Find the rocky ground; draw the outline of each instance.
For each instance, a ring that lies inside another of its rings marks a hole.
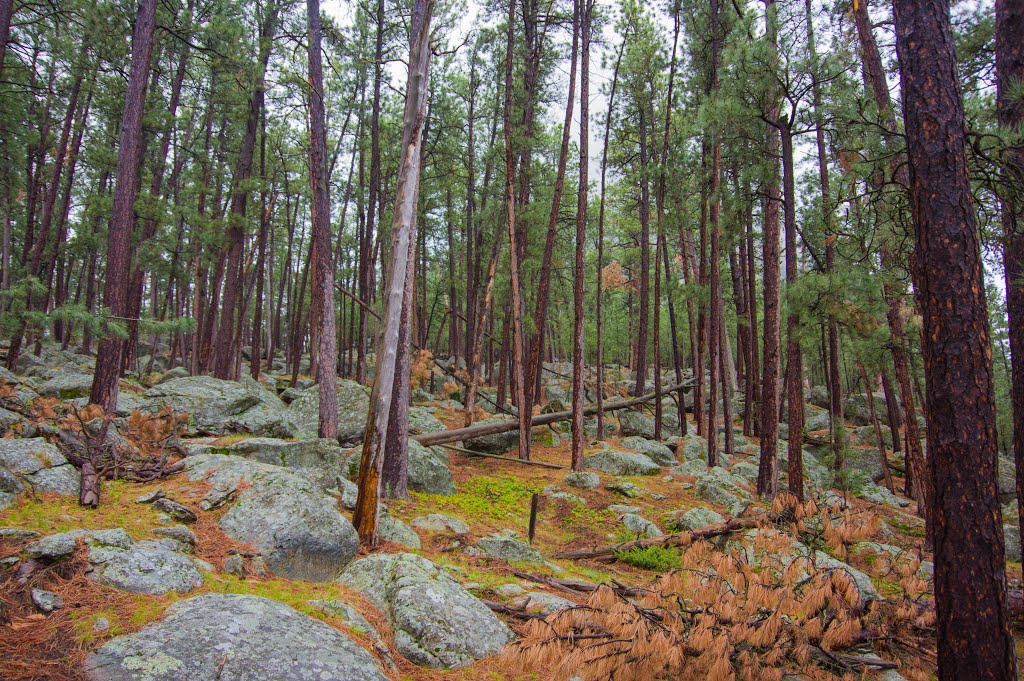
[[[758,441],[736,434],[736,455],[708,471],[705,444],[689,423],[662,442],[653,441],[653,420],[644,412],[619,412],[605,440],[588,443],[585,473],[568,472],[568,423],[534,430],[534,467],[410,442],[410,500],[390,501],[381,522],[382,548],[370,554],[360,550],[350,517],[369,389],[346,380],[339,383],[339,442],[316,439],[317,389],[307,380],[286,389],[283,378],[229,382],[190,376],[182,368],[123,381],[116,419],[102,442],[159,455],[169,475],[146,481],[104,480],[98,509],[78,506],[79,472],[59,429],[89,431],[68,412],[85,403],[91,381],[91,358],[48,349],[40,358],[26,357],[17,373],[0,372],[0,428],[0,679],[178,680],[239,679],[464,679],[729,678],[729,669],[746,670],[752,679],[927,678],[934,671],[930,557],[922,550],[924,529],[911,501],[884,488],[882,462],[854,395],[849,402],[851,438],[847,492],[835,491],[829,447],[809,446],[803,452],[808,505],[784,500],[767,507],[755,498]],[[410,414],[411,435],[462,426],[459,397],[418,390]],[[464,449],[501,454],[516,448],[515,432],[459,443]],[[811,390],[807,430],[827,439],[828,417]],[[591,558],[574,559],[566,553],[647,539]],[[551,409],[569,401],[554,376],[544,392]],[[1011,578],[1021,577],[1016,528],[1009,528]],[[532,495],[539,495],[535,537],[527,542]],[[1000,487],[1012,496],[1012,465]]]

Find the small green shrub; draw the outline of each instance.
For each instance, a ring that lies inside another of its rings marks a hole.
[[[681,567],[681,558],[679,550],[673,547],[649,546],[650,547],[635,548],[615,553],[617,559],[623,562],[640,568],[662,572]]]

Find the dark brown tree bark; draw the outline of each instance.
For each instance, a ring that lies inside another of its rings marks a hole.
[[[911,363],[907,348],[903,317],[900,305],[903,295],[902,286],[886,277],[883,281],[883,294],[887,308],[887,322],[889,326],[894,367],[905,419],[907,439],[905,493],[916,498],[919,513],[927,518],[928,503],[926,464],[921,446],[911,383]],[[868,12],[867,0],[854,2],[853,13],[861,47],[865,84],[873,93],[884,126],[891,137],[897,134],[895,114],[892,108],[884,69],[874,36]],[[903,153],[892,154],[890,164],[897,182],[910,190],[910,182],[907,164],[903,162]],[[887,239],[883,239],[880,246],[880,260],[883,271],[890,272],[897,268]]]
[[[321,46],[321,21],[319,0],[307,0],[308,41],[309,112],[310,130],[309,171],[311,190],[311,208],[313,268],[312,286],[314,293],[312,297],[316,311],[315,318],[319,324],[319,350],[317,379],[319,387],[318,437],[334,439],[337,435],[337,356],[334,309],[334,277],[331,252],[330,201],[326,153],[326,135]]]
[[[108,235],[104,303],[113,317],[124,317],[127,311],[127,297],[131,236],[135,220],[134,205],[138,190],[137,178],[144,144],[142,130],[146,89],[148,84],[150,63],[153,49],[157,0],[141,0],[133,34],[131,68],[125,96],[120,135],[113,205]],[[107,336],[101,341],[90,396],[90,402],[101,406],[106,413],[113,413],[116,408],[119,380],[124,342],[116,336]]]
[[[928,518],[934,540],[939,679],[1011,680],[1016,678],[1014,646],[1007,608],[1004,547],[997,493],[997,446],[990,335],[978,233],[965,159],[964,118],[948,4],[942,0],[896,0],[894,7],[897,54],[902,78],[912,209],[916,234],[915,253],[916,295],[923,318],[923,354],[926,379],[927,436],[933,498]]]
[[[10,26],[13,14],[13,0],[0,0],[0,72],[3,71],[6,49],[9,38],[10,30]]]
[[[640,264],[637,319],[636,348],[633,366],[636,376],[634,395],[639,396],[645,392],[647,371],[648,318],[650,287],[650,202],[648,160],[648,131],[653,128],[653,121],[647,121],[649,115],[641,103],[639,114],[640,139],[639,144],[640,168],[640,201],[639,210],[640,232]]]
[[[761,387],[759,475],[757,485],[758,494],[774,498],[778,488],[778,462],[777,458],[780,362],[780,302],[779,279],[779,206],[781,199],[779,192],[778,168],[775,159],[778,155],[780,147],[780,134],[778,129],[770,125],[767,130],[768,150],[772,165],[771,178],[768,185],[764,211],[763,244],[764,308],[763,331],[763,377]],[[777,38],[777,25],[775,0],[765,0],[766,12],[766,30],[773,45]],[[778,119],[778,104],[768,114],[770,119]]]
[[[717,420],[722,346],[721,342],[722,332],[721,250],[720,201],[719,195],[721,184],[721,142],[716,128],[711,141],[710,205],[709,210],[711,223],[709,277],[710,300],[708,319],[709,370],[709,399],[707,431],[707,461],[709,468],[718,465],[718,451]],[[711,24],[711,40],[712,48],[708,97],[716,97],[719,89],[720,31],[719,0],[710,0]],[[725,423],[725,429],[731,429],[731,423]],[[728,396],[722,395],[727,400]]]
[[[544,340],[551,280],[551,268],[567,164],[575,96],[575,86],[579,40],[578,3],[586,0],[576,0],[575,4],[568,93],[552,202],[539,275],[534,321],[536,333],[529,345],[530,355],[527,364],[525,402],[525,410],[531,413],[533,405],[539,394],[539,388],[543,370],[543,356]]]
[[[604,257],[604,235],[608,154],[610,134],[620,67],[626,42],[625,35],[618,50],[614,67],[609,95],[608,107],[605,117],[605,128],[602,152],[598,222],[596,287],[595,301],[596,311],[596,362],[597,366],[596,387],[596,405],[597,439],[604,440],[604,355],[603,332],[603,279]]]
[[[396,379],[396,361],[400,348],[400,328],[403,316],[413,304],[409,281],[414,270],[415,229],[422,154],[423,132],[426,114],[430,52],[430,22],[433,0],[415,0],[411,26],[409,72],[403,119],[402,153],[398,179],[392,233],[391,260],[376,355],[377,363],[362,451],[358,485],[359,493],[352,520],[364,546],[372,546],[376,543],[378,506],[388,431],[391,427],[405,435],[408,423],[389,424]]]
[[[1010,346],[1012,365],[1011,394],[1013,405],[1013,452],[1017,472],[1016,487],[1020,519],[1024,519],[1024,144],[1019,137],[1024,119],[1024,105],[1019,94],[1019,88],[1024,79],[1024,5],[1023,0],[996,0],[996,27],[997,118],[999,125],[1008,131],[1017,131],[1017,143],[1008,151],[1003,172],[1004,183],[1001,215],[1005,241],[1003,252]],[[1024,524],[1019,529],[1024,538]]]
[[[213,372],[215,377],[222,379],[235,379],[238,355],[239,343],[235,333],[235,313],[242,293],[243,251],[246,213],[249,190],[246,185],[251,175],[259,117],[263,107],[266,85],[264,78],[271,52],[280,6],[276,0],[272,0],[264,10],[263,22],[260,30],[260,50],[256,77],[249,103],[246,129],[242,141],[235,171],[225,247],[226,254],[225,281],[216,347],[216,359]]]
[[[579,0],[582,6],[579,28],[582,38],[580,73],[580,126],[579,149],[579,183],[577,204],[574,286],[573,365],[571,437],[571,466],[574,471],[582,471],[585,436],[583,421],[583,411],[585,398],[584,331],[584,297],[586,230],[588,212],[589,154],[589,88],[591,15],[593,10],[593,0]]]
[[[788,465],[787,470],[789,491],[799,499],[803,499],[802,453],[804,418],[802,355],[799,337],[800,325],[800,314],[791,308],[787,318],[787,383]],[[798,278],[796,223],[796,207],[793,138],[789,121],[780,126],[784,175],[784,205],[786,281],[788,288],[796,285]]]
[[[833,227],[832,204],[825,138],[824,120],[822,115],[819,63],[816,47],[813,9],[811,0],[805,0],[805,10],[807,25],[807,44],[812,62],[811,82],[819,181],[822,205],[822,214],[826,227],[825,250],[825,267],[827,275],[835,272],[835,243],[838,236]],[[843,395],[840,376],[840,342],[838,320],[832,315],[827,322],[828,352],[825,371],[828,379],[830,406],[830,434],[836,468],[842,469],[846,442],[843,409]]]
[[[187,44],[181,44],[181,51],[171,86],[171,91],[168,106],[168,121],[162,134],[149,189],[148,197],[150,214],[143,220],[140,244],[146,244],[156,236],[158,221],[156,215],[157,203],[162,195],[163,181],[171,140],[176,124],[175,119],[187,66],[189,51]],[[137,252],[130,277],[127,321],[128,333],[123,360],[123,370],[135,363],[138,341],[138,319],[141,314],[145,268]]]
[[[515,196],[515,166],[511,124],[515,15],[516,0],[509,0],[509,8],[505,62],[504,135],[506,170],[506,190],[505,194],[510,247],[510,260],[512,323],[512,341],[516,374],[514,384],[515,398],[520,426],[519,433],[519,457],[529,461],[530,439],[530,412],[526,409],[525,384],[527,374],[525,370],[523,317],[519,266],[520,258],[516,221]]]

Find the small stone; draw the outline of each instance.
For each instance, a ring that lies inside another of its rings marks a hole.
[[[574,472],[565,476],[564,482],[571,487],[583,489],[597,489],[600,485],[600,478],[596,473],[588,472]]]
[[[608,510],[620,515],[627,514],[637,514],[643,510],[638,507],[621,504],[612,504],[607,507]]]
[[[617,482],[606,485],[607,490],[620,494],[629,498],[635,498],[640,496],[643,492],[642,488],[635,484],[630,482]]]
[[[0,539],[7,540],[17,540],[32,539],[40,537],[42,534],[36,531],[10,527],[0,528]]]
[[[495,593],[506,598],[513,598],[521,595],[527,592],[521,586],[514,584],[505,584],[499,586],[494,589]]]
[[[636,535],[640,535],[648,537],[657,537],[662,536],[662,532],[653,522],[636,514],[624,514],[621,519],[623,525],[627,530]]]
[[[339,475],[337,478],[337,483],[340,494],[342,507],[349,510],[354,510],[358,497],[358,486],[353,482]]]
[[[576,495],[566,492],[552,492],[547,496],[551,499],[568,501],[574,504],[581,505],[586,505],[586,499]]]
[[[676,529],[689,531],[698,530],[708,526],[725,522],[725,518],[721,515],[710,509],[702,507],[697,507],[679,515],[674,518],[671,523]]]
[[[97,617],[94,623],[93,628],[94,632],[102,632],[107,630],[111,625],[110,621],[104,617]]]
[[[16,556],[10,556],[0,559],[0,569],[8,569],[14,567],[19,562],[19,558],[15,555]]]
[[[478,549],[493,557],[508,561],[514,561],[536,563],[544,562],[543,556],[533,547],[511,536],[506,532],[501,532],[482,538],[477,543]]]
[[[33,604],[42,612],[47,614],[64,607],[64,599],[58,595],[48,591],[34,588],[31,593]]]
[[[555,595],[537,591],[527,593],[509,604],[511,607],[524,610],[528,612],[544,615],[548,615],[561,610],[575,606],[576,604],[569,600]]]
[[[251,558],[250,563],[250,569],[253,575],[259,578],[267,578],[272,574],[263,556],[258,555]]]
[[[459,535],[469,533],[470,529],[468,524],[461,520],[445,514],[435,513],[424,516],[420,516],[410,521],[413,527],[433,532],[448,532]]]
[[[422,548],[422,543],[415,531],[399,519],[387,514],[381,514],[378,521],[378,532],[381,537],[390,541],[406,546],[417,549]]]
[[[213,486],[206,494],[200,502],[199,506],[203,510],[208,511],[216,509],[233,500],[237,495],[238,491],[237,487],[233,486],[224,487],[220,486]]]
[[[187,507],[180,503],[167,498],[159,498],[154,503],[154,507],[164,512],[179,522],[192,524],[197,521],[197,517],[194,512]]]
[[[149,492],[140,496],[136,499],[136,503],[145,504],[149,504],[166,497],[166,492],[162,490],[158,489]]]
[[[183,525],[177,525],[171,527],[154,529],[153,533],[159,536],[168,538],[175,541],[183,547],[190,550],[196,546],[197,540],[196,536],[193,531]]]
[[[223,569],[225,573],[230,574],[240,578],[245,578],[245,572],[242,556],[238,554],[234,554],[229,556],[225,559]]]
[[[668,483],[673,481],[674,479],[672,475],[667,475],[662,478],[662,481]]]

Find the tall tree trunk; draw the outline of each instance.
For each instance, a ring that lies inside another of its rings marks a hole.
[[[710,255],[710,297],[708,321],[709,365],[709,400],[707,432],[707,461],[709,468],[718,465],[718,445],[717,428],[718,398],[721,361],[722,316],[721,263],[720,191],[721,187],[721,144],[717,127],[712,132],[712,158],[710,180],[710,220],[711,224]],[[708,94],[709,98],[717,98],[719,89],[720,27],[719,0],[710,0],[712,48]],[[731,431],[731,424],[727,422],[723,426]]]
[[[239,345],[235,335],[235,314],[242,292],[243,250],[246,212],[249,190],[246,184],[251,175],[259,117],[263,106],[266,87],[264,79],[271,52],[280,6],[276,0],[272,1],[264,10],[265,14],[260,31],[260,52],[256,77],[249,103],[246,129],[242,141],[233,181],[234,185],[227,228],[225,282],[217,340],[214,376],[221,379],[237,379],[236,370]]]
[[[321,46],[321,21],[319,0],[307,0],[308,28],[309,115],[310,129],[309,169],[311,191],[311,208],[313,267],[313,300],[317,308],[315,318],[319,324],[319,370],[317,376],[319,387],[319,408],[318,431],[319,437],[333,439],[337,436],[337,349],[335,345],[334,284],[331,250],[330,203],[326,156],[326,135]]]
[[[550,287],[551,268],[567,163],[574,105],[579,35],[579,3],[587,0],[575,0],[572,42],[568,93],[552,202],[539,277],[534,322],[536,333],[529,344],[530,356],[527,365],[526,397],[525,408],[528,413],[532,411],[532,407],[539,392],[539,387],[543,372],[543,351]]]
[[[132,58],[122,117],[112,215],[108,233],[106,274],[104,303],[113,317],[125,317],[127,310],[128,273],[135,201],[138,191],[138,175],[144,143],[142,126],[145,109],[145,98],[153,46],[157,0],[140,0],[132,42]],[[119,337],[108,335],[100,343],[89,402],[101,406],[106,413],[113,413],[116,408],[121,361],[124,345]]]
[[[907,441],[906,464],[906,493],[916,498],[919,513],[927,518],[928,507],[927,482],[928,474],[920,440],[911,382],[911,361],[907,350],[901,302],[903,295],[902,286],[888,277],[883,279],[883,294],[887,308],[887,322],[889,326],[894,367],[905,419]],[[865,84],[873,93],[883,125],[892,139],[897,133],[895,114],[892,108],[884,69],[871,26],[866,0],[858,0],[854,5],[854,18],[861,46]],[[898,183],[910,190],[910,180],[907,165],[901,151],[891,155],[890,165]],[[887,238],[880,243],[880,260],[883,272],[892,272],[897,268]]]
[[[574,286],[573,364],[571,438],[571,466],[574,471],[583,471],[583,453],[585,437],[583,421],[583,411],[585,398],[584,331],[584,297],[586,230],[588,210],[589,170],[589,86],[591,17],[593,9],[593,0],[577,0],[582,6],[579,27],[582,38],[580,72],[580,126],[579,149],[579,184],[577,202]]]
[[[823,219],[826,226],[825,251],[826,274],[833,277],[835,270],[835,243],[838,235],[833,226],[832,204],[825,138],[824,120],[821,114],[820,65],[816,49],[813,9],[811,0],[805,0],[805,10],[807,26],[807,46],[812,62],[811,86],[815,128],[815,137]],[[840,342],[838,322],[834,315],[830,315],[827,326],[828,350],[826,371],[830,402],[830,435],[837,470],[841,470],[844,464],[844,455],[846,448],[846,435],[843,410],[843,395],[840,377]]]
[[[187,44],[181,44],[181,51],[172,83],[168,109],[168,123],[162,134],[149,189],[148,199],[150,215],[143,220],[140,244],[145,244],[153,240],[156,235],[158,224],[156,214],[158,201],[162,195],[163,181],[171,141],[176,125],[176,115],[188,61],[189,50]],[[145,267],[140,255],[136,252],[134,265],[130,276],[128,306],[128,336],[122,361],[125,368],[133,364],[137,351],[139,318],[141,314]]]
[[[5,59],[5,54],[10,32],[10,26],[13,14],[13,0],[0,0],[0,73],[2,73]]]
[[[800,328],[800,315],[791,304],[787,320],[787,370],[788,442],[788,465],[787,470],[789,491],[799,499],[803,500],[802,448],[803,444],[804,410],[802,367],[802,353],[799,336]],[[798,262],[796,250],[796,207],[793,139],[791,126],[792,122],[788,120],[780,127],[784,176],[784,205],[786,281],[788,290],[796,285],[798,278]]]
[[[1024,145],[1018,136],[1016,145],[1008,151],[1003,171],[1005,186],[1001,212],[1005,242],[1003,254],[1012,370],[1011,389],[1013,408],[1013,450],[1017,473],[1016,486],[1019,509],[1019,519],[1024,519]],[[996,34],[997,119],[1000,126],[1019,135],[1024,121],[1024,107],[1019,92],[1020,85],[1024,80],[1024,46],[1020,37],[1024,34],[1024,0],[996,0]],[[1024,523],[1019,530],[1024,538]]]
[[[917,300],[923,316],[923,352],[926,381],[927,434],[933,499],[928,515],[935,551],[935,586],[938,639],[939,680],[967,679],[1010,681],[1016,678],[1014,646],[1007,608],[1004,547],[997,493],[997,445],[990,335],[978,232],[965,159],[964,111],[958,80],[948,4],[942,0],[896,0],[894,7],[897,53],[902,80],[912,208],[916,234],[915,257]]]
[[[640,277],[638,294],[639,298],[637,318],[636,351],[633,364],[636,377],[634,396],[641,396],[646,390],[647,360],[650,263],[650,203],[648,157],[649,146],[647,137],[649,129],[653,131],[653,121],[645,120],[649,117],[645,106],[641,103],[639,114],[640,139],[639,144],[640,166],[640,201],[639,210],[640,232]]]
[[[778,129],[769,124],[767,134],[768,153],[772,167],[768,184],[764,212],[763,243],[764,308],[763,327],[763,378],[761,383],[760,436],[760,454],[757,490],[760,495],[772,497],[778,492],[778,462],[777,453],[778,431],[780,358],[779,230],[779,206],[780,200],[777,158],[780,148],[780,134]],[[777,39],[777,8],[774,0],[765,0],[766,12],[766,31],[773,46]],[[767,112],[770,119],[778,119],[778,103],[773,103],[773,111]]]
[[[531,415],[526,408],[525,388],[526,374],[524,360],[524,334],[519,265],[520,261],[515,204],[515,163],[513,154],[511,121],[515,15],[516,0],[509,0],[509,8],[505,62],[504,139],[505,144],[507,224],[510,241],[510,261],[512,322],[512,341],[516,374],[514,383],[515,397],[520,425],[519,432],[519,457],[529,461]]]
[[[377,363],[362,451],[359,478],[359,493],[352,521],[364,545],[372,546],[376,543],[378,502],[387,436],[390,428],[405,435],[407,423],[389,424],[396,379],[395,371],[402,318],[413,304],[408,281],[413,268],[417,206],[420,177],[423,130],[425,124],[430,51],[430,21],[433,0],[414,0],[410,41],[409,74],[403,119],[403,137],[392,232],[391,261],[376,356]]]
[[[619,72],[626,43],[626,36],[624,36],[616,57],[605,119],[605,128],[602,152],[598,225],[597,250],[596,293],[595,299],[596,311],[596,362],[597,366],[596,387],[596,421],[597,433],[596,437],[600,440],[604,440],[604,374],[603,312],[604,231],[606,198],[606,187],[609,141]]]

